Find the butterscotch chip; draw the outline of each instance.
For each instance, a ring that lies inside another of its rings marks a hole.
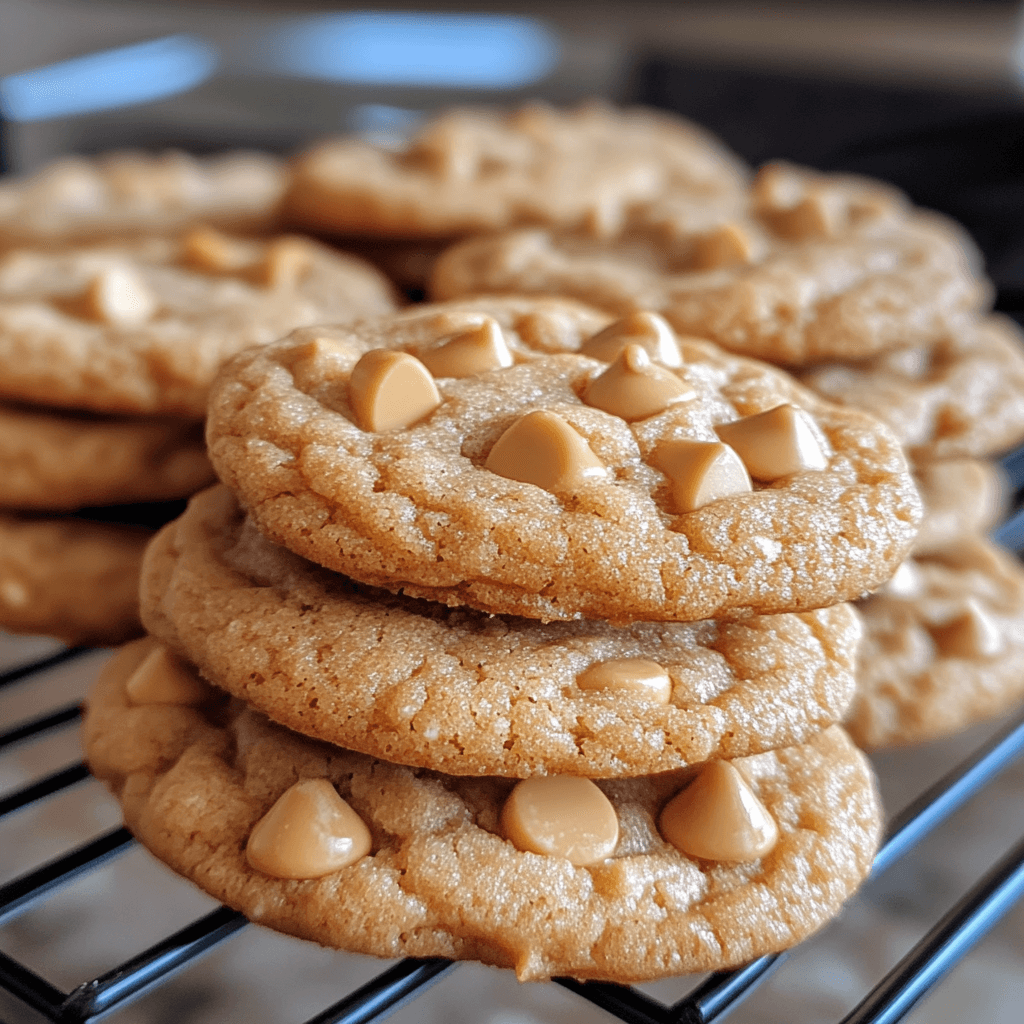
[[[287,789],[253,828],[246,845],[246,859],[250,867],[264,874],[286,879],[316,879],[335,872],[359,860],[370,852],[372,840],[365,823],[339,795],[333,785],[326,779],[303,779]]]
[[[911,559],[916,585],[901,592],[885,589],[857,605],[865,624],[865,638],[858,675],[857,696],[847,724],[858,743],[871,748],[922,742],[959,731],[975,722],[1000,714],[1024,698],[1024,572],[1016,558],[981,538],[960,538],[954,547]]]
[[[520,850],[565,859],[577,866],[597,864],[611,856],[619,841],[619,827],[615,809],[601,790],[591,780],[570,776],[547,776],[520,781],[508,796],[501,810],[500,827],[502,834]]]
[[[704,859],[730,863],[750,861],[766,856],[774,849],[779,837],[778,826],[737,768],[728,761],[714,760],[700,767],[694,779],[664,806],[658,820],[659,830],[665,838],[684,853]]]
[[[631,424],[580,399],[607,365],[578,354],[538,355],[518,341],[509,344],[517,364],[459,380],[437,380],[441,403],[427,418],[402,431],[367,433],[355,426],[344,380],[369,346],[400,352],[417,347],[454,308],[422,307],[387,319],[315,332],[340,346],[320,377],[306,363],[300,386],[290,367],[308,345],[308,332],[241,355],[222,371],[212,395],[207,431],[212,463],[269,538],[352,578],[434,600],[544,619],[592,618],[689,620],[752,611],[764,613],[828,605],[877,587],[903,560],[919,517],[918,502],[899,446],[873,419],[820,402],[779,371],[692,341],[680,342],[685,362],[675,373],[696,398],[670,404],[662,413]],[[662,452],[694,442],[719,444],[716,426],[782,405],[797,405],[816,421],[828,465],[687,511],[676,505],[679,475],[663,461]],[[520,446],[523,475],[550,461],[547,483],[494,468],[512,433],[539,416],[553,431],[556,416],[572,430],[534,459]],[[565,486],[557,481],[564,465],[587,468]],[[502,310],[480,298],[473,311]],[[587,336],[577,322],[575,348]]]
[[[420,359],[435,377],[451,377],[460,378],[512,365],[514,361],[499,324],[488,317],[449,338],[443,340],[434,346],[420,352]]]
[[[156,310],[157,302],[153,294],[138,275],[131,269],[113,266],[103,270],[90,281],[83,297],[86,313],[99,322],[112,325],[128,327],[141,325],[150,319]]]
[[[693,260],[694,268],[698,270],[709,270],[751,264],[759,253],[754,236],[741,225],[733,222],[726,222],[705,234],[695,237]]]
[[[770,410],[718,425],[715,429],[719,437],[737,453],[753,478],[765,482],[773,481],[792,474],[809,470],[822,470],[827,466],[828,460],[812,418],[803,410],[787,403]]]
[[[929,344],[986,306],[990,296],[973,243],[958,226],[936,215],[911,208],[903,197],[880,182],[791,168],[786,171],[795,194],[784,206],[766,206],[752,190],[738,204],[705,209],[701,215],[681,215],[673,196],[631,206],[616,229],[600,237],[570,228],[526,227],[469,238],[441,254],[433,268],[428,293],[434,300],[488,293],[553,294],[570,296],[621,316],[640,310],[658,311],[679,333],[707,338],[734,352],[800,367],[826,360],[863,359],[888,350]]]
[[[146,237],[63,249],[10,251],[0,258],[0,394],[9,399],[104,413],[167,414],[201,418],[205,412],[207,388],[221,362],[244,347],[268,342],[303,324],[388,312],[396,308],[391,285],[369,265],[309,240],[301,242],[307,269],[297,277],[291,270],[270,282],[263,264],[285,243],[278,239],[235,238],[232,243],[246,252],[238,268],[205,268],[196,265],[194,234],[181,237]]]
[[[728,445],[719,442],[679,439],[663,443],[655,450],[652,463],[667,475],[671,483],[673,509],[680,513],[691,512],[723,499],[752,491],[750,476],[738,454]]]
[[[182,517],[159,534],[147,553],[141,589],[147,627],[174,650],[197,665],[204,677],[294,730],[392,761],[458,774],[521,776],[550,773],[598,778],[661,772],[718,757],[732,758],[802,741],[841,718],[852,695],[859,626],[848,605],[795,615],[756,616],[739,623],[635,623],[622,629],[594,621],[544,623],[450,608],[363,587],[271,544],[244,518],[227,488],[216,488],[195,497]]]
[[[252,258],[247,246],[235,239],[207,225],[199,225],[183,234],[181,242],[183,262],[209,273],[236,273],[249,265]]]
[[[652,363],[645,349],[638,345],[628,345],[608,369],[589,383],[583,395],[583,400],[588,404],[629,421],[644,419],[661,412],[674,402],[695,398],[697,394],[673,373]]]
[[[186,497],[210,483],[215,477],[206,455],[201,423],[167,419],[115,419],[61,411],[0,404],[0,507],[28,510],[68,511],[86,506],[169,500]]]
[[[93,158],[71,157],[57,160],[32,175],[0,181],[0,245],[26,245],[175,231],[202,221],[232,230],[267,230],[273,228],[278,203],[287,182],[283,162],[266,154],[239,152],[211,158],[196,158],[178,151],[157,155],[123,152]]]
[[[731,966],[799,941],[834,914],[869,870],[880,831],[880,810],[866,761],[836,726],[805,744],[763,754],[738,764],[756,796],[779,825],[779,840],[771,856],[737,866],[689,858],[660,837],[654,817],[684,781],[680,772],[597,784],[613,808],[620,827],[619,841],[607,861],[587,866],[574,866],[567,858],[520,851],[500,833],[499,814],[516,783],[495,777],[463,779],[388,763],[298,737],[235,702],[208,718],[195,708],[163,706],[131,707],[124,696],[123,681],[135,657],[130,647],[109,662],[88,700],[83,739],[88,763],[120,800],[128,827],[155,855],[223,902],[265,925],[330,946],[378,956],[443,956],[513,967],[522,981],[564,975],[627,982]],[[254,827],[297,779],[325,779],[366,823],[374,842],[368,855],[320,879],[276,879],[250,867],[243,848]]]
[[[349,397],[358,425],[365,431],[385,431],[408,427],[425,417],[440,404],[440,397],[429,370],[416,358],[405,353],[380,350],[372,350],[362,357],[352,369],[349,385]]]
[[[607,469],[581,435],[559,415],[543,410],[536,410],[519,418],[498,438],[487,457],[483,467],[502,477],[535,485],[551,492],[575,490],[588,481],[607,477]]]
[[[669,703],[672,692],[672,680],[663,666],[649,659],[641,658],[616,658],[595,663],[579,675],[576,681],[579,688],[586,691],[610,692],[637,697],[659,704]]]
[[[296,159],[284,211],[293,222],[316,230],[404,239],[451,237],[523,223],[585,225],[592,231],[617,222],[629,205],[668,192],[687,194],[695,202],[711,203],[742,188],[747,169],[711,135],[678,118],[645,110],[618,110],[592,103],[565,112],[535,105],[508,113],[474,110],[452,110],[429,122],[401,151],[386,150],[352,138],[321,143]]]
[[[981,458],[1001,452],[1024,439],[1024,404],[1019,399],[1024,390],[1024,334],[1011,320],[998,316],[989,316],[944,335],[929,347],[896,352],[852,365],[829,364],[803,374],[800,379],[823,397],[870,412],[891,428],[915,460]]]
[[[109,645],[123,642],[141,633],[138,606],[139,572],[144,548],[152,533],[141,528],[101,524],[81,519],[0,514],[0,626],[14,633],[51,635],[71,644]]]
[[[1010,496],[1010,487],[999,466],[994,463],[965,458],[914,463],[914,475],[926,511],[917,539],[914,543],[914,552],[920,554],[939,552],[967,536],[983,535],[999,521],[1006,510]]]
[[[679,368],[682,364],[682,356],[673,331],[663,317],[653,313],[642,311],[616,320],[603,330],[584,341],[580,347],[580,352],[592,358],[611,363],[615,361],[628,346],[634,345],[643,348],[654,362],[670,368]]]
[[[155,644],[128,678],[125,684],[125,692],[132,704],[157,704],[196,705],[201,704],[210,698],[211,690],[194,672],[163,645]]]

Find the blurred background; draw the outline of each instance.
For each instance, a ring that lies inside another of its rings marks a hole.
[[[565,2],[428,6],[278,2],[116,2],[112,0],[0,0],[0,167],[9,172],[31,171],[58,155],[128,148],[218,151],[239,146],[289,152],[321,135],[354,132],[394,145],[430,111],[455,103],[511,103],[534,96],[565,104],[594,95],[669,108],[708,125],[751,162],[782,156],[822,168],[855,170],[895,181],[917,201],[963,220],[984,249],[1001,308],[1020,317],[1024,304],[1024,20],[1015,3],[747,3]],[[868,885],[839,922],[804,947],[730,1019],[738,1024],[838,1020],[1015,839],[1024,816],[1024,771],[1018,765],[883,879]],[[210,908],[210,902],[136,850],[0,931],[0,948],[66,988],[105,970]],[[146,1022],[302,1021],[378,971],[379,963],[325,951],[251,928],[207,959],[113,1019]],[[1024,913],[1018,906],[937,992],[907,1018],[918,1024],[1019,1024],[1024,1003]],[[518,986],[509,974],[465,965],[426,996],[393,1019],[493,1024],[609,1020],[608,1016],[555,986]],[[18,816],[0,832],[0,883],[117,823],[117,810],[92,782]],[[876,760],[889,806],[895,810],[974,747],[997,723],[950,741]],[[91,675],[87,665],[75,664],[0,699],[0,717],[10,723],[82,695]],[[77,757],[72,736],[0,758],[0,783],[6,791]],[[14,665],[50,648],[39,641],[1,639],[0,665]],[[0,992],[0,1020],[13,1024],[38,1018]],[[654,987],[665,999],[679,996],[687,981]]]

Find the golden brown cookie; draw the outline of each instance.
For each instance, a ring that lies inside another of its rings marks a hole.
[[[1014,446],[1024,437],[1024,335],[1014,322],[1002,316],[989,316],[948,334],[929,347],[900,350],[861,363],[824,365],[801,375],[801,380],[824,397],[871,412],[890,427],[915,459],[983,458]]]
[[[595,355],[535,355],[494,318],[485,319],[482,299],[469,314],[426,308],[351,327],[301,332],[280,343],[243,353],[224,369],[212,391],[207,437],[214,466],[269,538],[322,565],[373,585],[481,610],[543,619],[680,620],[804,610],[841,602],[878,586],[904,557],[916,530],[920,503],[896,441],[871,417],[821,402],[780,371],[690,340],[677,341],[658,319],[625,320],[590,338],[577,323],[575,346]],[[533,335],[573,343],[564,316],[548,331],[538,315],[528,324]],[[471,376],[434,376],[425,367],[448,375],[512,362]]]
[[[197,228],[176,237],[151,237],[57,250],[14,250],[0,258],[0,392],[5,398],[104,413],[169,414],[199,418],[204,414],[208,384],[223,360],[247,346],[269,342],[303,324],[383,313],[395,309],[392,286],[372,267],[313,241],[295,236],[261,239],[226,236],[209,228]]]
[[[264,153],[239,152],[208,158],[197,158],[181,152],[170,151],[157,155],[135,152],[112,153],[93,158],[68,157],[57,160],[31,175],[0,181],[0,246],[34,245],[137,234],[172,232],[200,221],[235,230],[270,230],[288,177],[284,162]]]
[[[918,743],[956,732],[971,724],[1003,712],[1024,698],[1024,572],[1017,558],[981,538],[973,538],[923,557],[910,558],[884,588],[858,605],[866,629],[858,673],[857,694],[846,725],[857,742],[868,748]]]
[[[747,793],[777,838],[769,853],[736,863],[684,854],[657,831],[667,804],[692,776],[684,771],[619,781],[572,780],[601,811],[602,831],[613,828],[591,864],[578,867],[569,854],[531,852],[500,836],[503,825],[521,845],[524,820],[501,812],[513,789],[555,780],[466,779],[397,766],[292,734],[238,703],[201,702],[174,666],[159,679],[161,654],[147,640],[123,649],[105,668],[89,699],[83,734],[88,762],[121,801],[128,827],[153,853],[215,897],[265,925],[327,945],[377,956],[441,956],[513,967],[522,981],[561,975],[628,982],[732,966],[799,941],[832,917],[869,870],[880,830],[880,812],[867,762],[837,726],[804,745],[715,765]],[[282,817],[321,851],[334,835],[355,840],[360,819],[369,830],[369,853],[332,871],[332,849],[317,857],[280,834]],[[714,853],[736,856],[738,830],[726,829],[731,848]],[[731,813],[728,802],[704,810]],[[670,821],[677,842],[682,816]]]
[[[859,625],[848,604],[801,615],[757,616],[742,624],[637,623],[622,630],[600,622],[542,623],[435,605],[358,585],[269,543],[243,517],[230,491],[216,487],[195,497],[183,517],[163,529],[146,552],[141,591],[146,629],[196,664],[207,678],[291,729],[389,760],[455,774],[633,776],[669,770],[718,757],[741,756],[800,742],[842,718],[852,694]]]
[[[75,518],[54,518],[0,514],[0,627],[13,632],[52,635],[71,644],[113,645],[142,633],[138,608],[139,574],[143,551],[153,532],[140,527],[104,524]]]
[[[166,419],[122,419],[0,403],[0,507],[28,510],[68,511],[85,506],[160,501],[188,497],[213,480],[213,471],[206,456],[201,422]]]
[[[314,231],[393,238],[452,238],[471,232],[524,224],[585,225],[601,228],[620,221],[629,205],[670,192],[683,193],[709,204],[742,189],[747,173],[740,160],[707,132],[671,115],[640,109],[616,110],[594,102],[563,112],[535,103],[508,113],[471,109],[450,111],[429,122],[402,151],[387,150],[354,138],[324,142],[296,159],[284,205],[285,216],[292,222]]]
[[[912,550],[918,555],[933,553],[955,544],[965,537],[972,537],[985,534],[1000,520],[1007,509],[1011,494],[1009,484],[998,464],[971,459],[951,459],[945,460],[918,462],[913,465],[914,477],[926,512]]]
[[[989,295],[972,242],[958,226],[931,213],[915,210],[892,188],[864,179],[822,174],[775,163],[762,168],[743,203],[719,210],[694,208],[673,196],[635,207],[611,231],[593,232],[531,228],[472,238],[443,253],[434,267],[429,293],[434,299],[452,299],[464,295],[512,292],[571,296],[622,316],[639,309],[657,310],[680,332],[708,338],[733,351],[787,365],[803,365],[829,359],[859,359],[887,349],[927,344],[982,307]]]

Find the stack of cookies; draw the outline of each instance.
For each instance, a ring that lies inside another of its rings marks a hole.
[[[524,981],[563,975],[628,982],[731,966],[797,942],[833,916],[870,869],[881,817],[867,762],[838,725],[852,698],[859,620],[845,601],[880,587],[908,554],[921,508],[899,441],[871,416],[821,400],[781,371],[680,334],[647,310],[616,319],[571,300],[507,296],[422,306],[338,328],[307,328],[233,358],[212,385],[207,431],[211,459],[224,485],[201,493],[148,547],[142,575],[142,615],[151,636],[126,647],[108,664],[90,699],[84,734],[89,764],[120,798],[129,828],[162,860],[253,920],[330,946],[388,957],[441,955],[512,967]]]
[[[0,185],[0,510],[0,626],[17,631],[51,634],[72,643],[116,643],[140,632],[137,597],[140,556],[153,530],[182,509],[177,503],[213,480],[201,427],[209,384],[222,360],[249,345],[268,342],[300,324],[394,310],[394,288],[372,267],[304,238],[271,234],[285,180],[284,167],[272,159],[242,154],[203,162],[177,153],[156,157],[125,154],[95,160],[66,160],[30,177]]]
[[[606,219],[600,231],[591,223],[509,226],[463,240],[440,255],[431,271],[428,293],[439,300],[490,292],[571,296],[621,316],[642,309],[658,310],[677,331],[714,340],[727,349],[789,367],[824,397],[869,411],[891,427],[904,445],[921,487],[928,515],[913,559],[884,593],[861,604],[867,632],[858,698],[849,723],[856,740],[868,747],[922,741],[952,732],[1006,709],[1024,697],[1024,574],[1018,561],[989,544],[984,535],[1004,509],[998,472],[986,459],[1024,440],[1024,338],[1012,322],[987,313],[991,292],[973,244],[958,226],[933,213],[913,208],[897,190],[878,182],[773,163],[717,203],[693,204],[690,195],[671,191],[629,204],[617,220]]]

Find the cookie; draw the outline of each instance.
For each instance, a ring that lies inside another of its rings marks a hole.
[[[188,496],[210,483],[214,474],[206,455],[201,422],[167,419],[119,419],[22,406],[0,404],[0,506],[25,510],[69,511],[83,506],[169,500]]]
[[[647,109],[616,110],[595,102],[562,112],[536,103],[508,113],[470,109],[449,111],[431,121],[398,152],[355,139],[330,140],[301,155],[293,164],[291,183],[282,206],[288,221],[315,231],[378,237],[439,239],[521,224],[608,226],[621,220],[630,205],[670,192],[683,193],[707,204],[740,191],[748,173],[740,160],[707,132],[678,118]]]
[[[1011,493],[1009,484],[998,464],[971,459],[952,459],[918,463],[913,466],[915,479],[926,512],[913,548],[915,555],[939,552],[965,537],[985,534],[999,521],[1007,510]]]
[[[0,181],[0,247],[15,245],[66,244],[71,241],[140,234],[173,232],[200,221],[235,230],[270,230],[275,223],[279,203],[288,179],[285,164],[267,153],[239,152],[199,159],[182,152],[170,151],[158,155],[135,152],[112,153],[93,158],[71,157],[60,159],[30,175]]]
[[[146,641],[124,648],[105,668],[88,701],[83,735],[87,761],[121,801],[127,826],[156,856],[221,901],[267,926],[327,945],[377,956],[440,956],[514,967],[521,981],[561,975],[627,982],[732,966],[799,941],[831,918],[869,870],[879,834],[880,812],[867,762],[836,725],[805,744],[715,766],[690,784],[735,798],[742,788],[748,804],[742,809],[724,799],[703,811],[744,814],[744,840],[756,822],[774,843],[710,850],[718,859],[686,854],[661,836],[658,823],[682,845],[693,845],[678,833],[688,819],[665,808],[691,776],[686,771],[618,781],[467,779],[398,766],[292,734],[238,703],[201,702],[197,681]],[[543,819],[543,796],[553,785],[583,796],[573,802],[599,834],[589,850],[530,852],[531,808]],[[319,821],[350,839],[324,860],[315,848]],[[279,835],[282,817],[314,841],[298,845]]]
[[[51,635],[71,644],[113,645],[141,634],[138,606],[139,573],[144,548],[153,533],[140,527],[102,524],[76,518],[33,517],[0,513],[0,627],[12,632]]]
[[[871,748],[917,743],[954,733],[971,724],[1003,712],[1024,699],[1024,570],[1015,557],[981,538],[961,539],[955,546],[907,561],[885,588],[858,605],[865,627],[855,701],[846,726],[860,746]]]
[[[392,286],[373,267],[307,239],[283,235],[270,241],[226,236],[209,228],[198,228],[177,237],[149,237],[53,251],[20,249],[0,257],[0,392],[5,398],[103,413],[164,414],[201,418],[205,411],[207,388],[222,360],[247,346],[269,342],[303,324],[389,312],[395,308]]]
[[[897,191],[872,181],[772,164],[760,170],[741,209],[681,216],[674,198],[632,208],[616,230],[601,233],[531,228],[467,239],[442,255],[435,264],[428,293],[434,299],[452,299],[464,295],[512,292],[571,296],[622,316],[642,308],[660,312],[677,331],[710,339],[735,352],[794,367],[830,359],[859,359],[893,348],[927,344],[985,305],[990,293],[980,274],[980,259],[965,232],[937,215],[912,209]]]
[[[164,529],[148,548],[142,575],[142,615],[148,630],[197,665],[208,679],[293,730],[389,760],[455,774],[625,776],[651,774],[719,757],[736,757],[796,743],[841,719],[852,696],[859,624],[848,604],[801,615],[761,616],[740,624],[637,623],[623,630],[599,622],[541,623],[432,604],[361,586],[270,544],[242,516],[230,491],[217,487],[194,498],[184,516]]]
[[[915,460],[983,458],[1016,445],[1024,436],[1024,335],[1011,319],[991,315],[946,335],[929,347],[900,350],[852,365],[828,364],[802,374],[801,381],[827,399],[866,410],[885,422],[896,434]]]
[[[803,610],[835,604],[875,588],[890,575],[910,546],[921,510],[898,443],[869,416],[820,401],[779,370],[724,353],[710,344],[675,339],[661,320],[645,316],[618,322],[589,339],[580,330],[576,344],[591,355],[522,353],[480,301],[461,325],[452,306],[441,319],[431,307],[348,329],[318,329],[239,356],[221,373],[212,390],[207,432],[212,463],[268,537],[313,561],[369,584],[485,611],[543,619],[686,620]]]

